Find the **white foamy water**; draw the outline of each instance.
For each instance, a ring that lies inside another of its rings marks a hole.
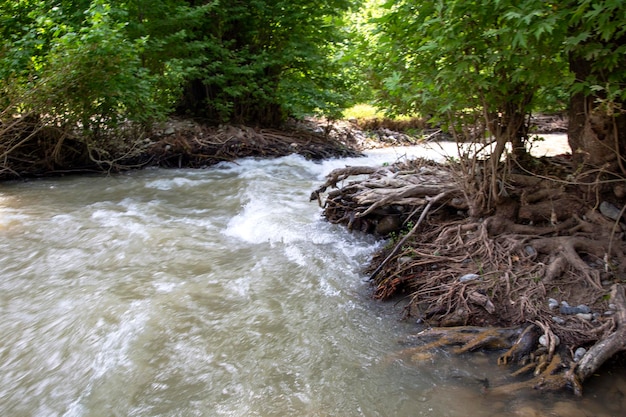
[[[110,177],[61,178],[0,185],[0,414],[4,416],[474,416],[502,415],[530,402],[540,410],[552,410],[552,405],[521,398],[517,404],[496,403],[481,396],[479,378],[501,378],[507,371],[494,369],[485,358],[441,358],[439,362],[418,363],[397,342],[418,327],[410,321],[400,321],[401,305],[379,303],[370,299],[370,287],[362,271],[371,255],[385,243],[368,236],[352,234],[321,219],[321,209],[307,199],[331,169],[345,166],[390,163],[408,153],[425,153],[424,148],[376,151],[367,159],[334,160],[316,164],[296,156],[267,160],[243,160],[203,170],[148,170]],[[586,407],[596,413],[607,411],[592,403]]]

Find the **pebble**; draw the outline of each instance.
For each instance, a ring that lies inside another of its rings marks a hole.
[[[548,347],[548,339],[546,335],[545,334],[539,337],[539,343],[543,346]],[[560,344],[560,340],[558,336],[554,334],[555,346],[557,346]]]
[[[581,347],[580,347],[575,350],[573,358],[574,362],[579,362],[586,353],[587,351],[585,348]]]
[[[562,305],[560,308],[560,313],[563,314],[567,315],[582,314],[587,314],[591,313],[591,309],[587,306],[585,305],[581,305],[574,307],[572,307],[568,305]]]
[[[527,255],[532,257],[536,255],[537,255],[537,251],[532,247],[533,246],[527,245],[524,249]]]
[[[553,316],[552,319],[555,323],[560,324],[565,324],[566,320],[562,318],[557,316]]]
[[[549,308],[552,310],[553,309],[559,306],[559,305],[558,301],[552,298],[549,298],[548,301]]]
[[[465,275],[464,275],[459,278],[459,282],[466,282],[478,279],[480,278],[480,275],[476,274],[467,274]]]
[[[580,313],[576,314],[576,318],[577,317],[584,320],[589,321],[591,321],[593,317],[593,315],[588,313]]]
[[[620,209],[619,209],[610,203],[604,201],[600,204],[599,209],[602,214],[610,219],[615,220],[619,218],[620,213]]]

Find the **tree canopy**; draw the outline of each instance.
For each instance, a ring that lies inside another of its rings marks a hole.
[[[218,123],[229,121],[248,123],[277,124],[286,116],[318,112],[336,114],[347,102],[348,97],[342,80],[339,59],[347,36],[342,21],[343,15],[353,4],[348,0],[306,1],[185,1],[181,0],[83,1],[25,0],[0,2],[1,35],[0,54],[0,88],[3,108],[19,103],[20,109],[57,116],[69,122],[79,122],[90,131],[102,122],[117,124],[121,118],[142,122],[159,117],[175,109],[181,113]],[[36,90],[38,99],[27,94]]]
[[[276,126],[288,117],[319,114],[339,117],[342,108],[369,98],[390,114],[421,114],[443,123],[453,132],[486,130],[498,140],[497,155],[509,141],[521,152],[528,137],[528,115],[533,111],[569,108],[575,122],[570,132],[573,148],[593,146],[582,138],[594,133],[600,142],[606,137],[617,137],[616,143],[623,144],[623,134],[611,127],[624,125],[626,12],[619,0],[550,2],[535,0],[418,1],[414,0],[231,1],[155,0],[108,1],[102,0],[24,0],[0,2],[0,104],[4,115],[36,114],[58,124],[79,127],[88,135],[128,122],[149,123],[174,112],[216,123],[230,122]],[[595,115],[593,126],[587,115]],[[623,150],[610,146],[614,153]]]
[[[404,0],[371,3],[383,9],[384,13],[375,19],[372,38],[376,46],[367,58],[373,63],[369,74],[375,88],[377,103],[394,113],[418,112],[447,120],[452,129],[481,120],[490,133],[502,142],[496,149],[496,160],[504,142],[513,140],[515,146],[521,146],[527,135],[525,117],[533,111],[577,106],[566,98],[588,97],[588,108],[580,108],[570,115],[575,125],[586,122],[577,119],[593,112],[615,120],[623,117],[626,54],[624,48],[626,15],[623,2],[578,0],[558,3],[535,0],[515,1],[426,1]],[[589,146],[575,141],[573,148]]]

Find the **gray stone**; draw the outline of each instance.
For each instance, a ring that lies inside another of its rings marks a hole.
[[[557,300],[552,298],[549,298],[548,301],[548,305],[551,310],[559,306],[559,304]]]
[[[620,209],[619,209],[610,203],[604,201],[600,204],[599,208],[600,212],[605,216],[613,220],[617,220],[620,216]]]
[[[581,347],[580,347],[575,350],[573,358],[574,362],[576,362],[580,361],[587,351],[585,348]]]
[[[465,275],[464,275],[459,278],[459,282],[466,282],[478,279],[480,278],[480,275],[476,274],[467,274]]]

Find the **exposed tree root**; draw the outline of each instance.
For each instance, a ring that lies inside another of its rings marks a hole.
[[[430,328],[423,331],[414,336],[413,339],[421,341],[430,339],[431,341],[420,346],[406,349],[404,352],[409,353],[417,353],[426,352],[443,347],[458,345],[454,350],[455,353],[463,353],[480,349],[489,349],[494,350],[507,349],[511,349],[524,331],[522,328],[487,328],[471,326],[462,326],[460,327],[436,328]]]
[[[284,130],[253,128],[242,126],[207,126],[187,120],[171,120],[162,127],[123,126],[116,130],[87,136],[71,126],[62,126],[33,115],[17,117],[0,113],[0,180],[14,178],[85,172],[117,172],[148,165],[174,168],[210,166],[223,161],[231,161],[244,157],[274,157],[298,153],[309,159],[317,160],[334,157],[359,156],[358,152],[345,144],[350,141],[349,132],[321,132],[313,125],[286,126]]]
[[[545,174],[537,176],[510,174],[500,185],[501,193],[492,212],[481,212],[484,201],[479,202],[485,188],[480,169],[475,167],[472,175],[458,175],[456,168],[418,159],[368,171],[360,166],[356,171],[336,170],[312,196],[316,200],[328,188],[341,187],[329,192],[323,204],[325,215],[330,222],[345,224],[348,228],[390,236],[390,244],[376,256],[370,266],[375,298],[384,299],[407,293],[411,299],[405,313],[433,327],[416,336],[419,341],[430,340],[402,353],[423,358],[429,350],[447,345],[457,345],[456,353],[482,349],[507,349],[497,363],[516,366],[515,375],[532,374],[530,380],[493,389],[494,393],[507,393],[522,388],[553,390],[568,387],[580,394],[582,385],[608,358],[625,349],[626,306],[621,282],[626,280],[626,246],[620,224],[597,210],[600,200],[606,199],[621,207],[614,197],[598,190],[588,194],[589,186],[579,186],[569,178],[574,174],[558,161],[543,160]],[[353,172],[370,175],[365,179],[348,180]],[[396,226],[382,228],[381,224]]]

